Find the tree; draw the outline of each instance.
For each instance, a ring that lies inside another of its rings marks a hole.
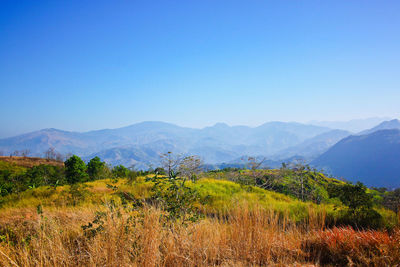
[[[398,188],[392,191],[385,192],[383,199],[383,206],[394,211],[400,215],[400,188]]]
[[[358,182],[356,185],[348,184],[339,185],[333,184],[328,184],[328,193],[330,198],[339,198],[342,203],[347,206],[347,210],[344,215],[344,222],[348,224],[352,224],[358,227],[379,227],[382,223],[382,218],[380,214],[373,209],[373,196],[367,193],[366,190],[367,189],[362,183]]]
[[[44,152],[45,158],[48,159],[55,159],[56,157],[56,155],[55,148],[51,147],[49,149]]]
[[[248,157],[247,160],[247,164],[250,170],[254,173],[257,171],[255,170],[261,169],[264,162],[265,162],[266,158],[264,157],[259,159],[256,157]]]
[[[168,177],[172,177],[174,174],[178,172],[178,169],[183,159],[184,158],[180,155],[175,155],[171,152],[160,154],[161,166],[167,173]]]
[[[125,178],[129,176],[130,171],[126,167],[122,165],[117,165],[119,166],[115,166],[112,170],[112,174],[117,178]]]
[[[23,150],[20,152],[22,157],[27,157],[29,155],[30,151],[29,149],[24,149],[26,150]]]
[[[43,164],[38,166],[34,166],[28,169],[25,175],[26,177],[26,183],[31,187],[35,187],[39,186],[48,185],[54,186],[61,185],[65,183],[65,179],[64,168],[57,166],[45,165]]]
[[[187,180],[186,178],[178,177],[176,173],[171,169],[170,176],[160,178],[156,176],[147,178],[148,181],[152,181],[154,185],[151,189],[152,193],[152,198],[157,201],[162,209],[168,212],[168,218],[174,220],[180,220],[181,223],[184,224],[198,220],[200,215],[198,209],[195,205],[196,202],[200,202],[200,197],[198,192],[185,184]]]
[[[61,153],[57,152],[56,151],[55,160],[58,161],[62,162],[64,157]]]
[[[197,175],[201,172],[203,164],[203,163],[200,157],[195,155],[191,155],[193,156],[188,156],[182,159],[179,164],[178,171],[179,175],[192,180],[194,182],[196,181],[197,177]]]
[[[311,191],[305,189],[305,185],[308,184],[307,174],[310,170],[310,166],[306,165],[304,160],[297,160],[291,163],[290,162],[291,169],[294,173],[294,177],[299,184],[299,188],[298,197],[299,198],[303,201],[304,201],[311,195]]]
[[[65,171],[66,179],[68,183],[73,184],[79,182],[84,182],[88,180],[88,175],[86,172],[87,168],[86,165],[81,158],[75,155],[73,155],[68,159],[64,162],[65,166]]]
[[[250,156],[252,157],[247,157],[247,159],[241,159],[243,160],[247,160],[245,164],[250,171],[250,180],[252,180],[249,184],[258,186],[259,187],[266,189],[271,189],[274,185],[276,178],[272,175],[268,175],[264,170],[269,169],[265,165],[266,158],[264,157],[256,157]],[[240,180],[245,181],[242,176]]]
[[[99,157],[96,156],[89,161],[87,165],[87,172],[89,176],[89,179],[92,180],[103,178],[102,176],[104,172],[105,166],[105,162],[102,162]]]
[[[158,175],[166,175],[166,171],[161,167],[157,167],[154,171],[155,174]]]

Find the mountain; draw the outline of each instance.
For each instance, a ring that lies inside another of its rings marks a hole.
[[[311,164],[320,168],[327,170],[334,175],[338,177],[343,177],[353,182],[360,181],[369,186],[382,186],[391,188],[400,186],[400,130],[395,129],[389,130],[380,130],[364,135],[350,136],[340,141],[323,154],[313,161]]]
[[[158,154],[170,151],[175,153],[194,154],[201,156],[208,163],[216,163],[227,162],[244,155],[271,155],[283,149],[297,145],[320,134],[330,131],[329,128],[290,122],[269,122],[257,127],[237,126],[230,126],[220,123],[201,129],[187,128],[164,122],[143,122],[137,124],[115,129],[107,129],[80,133],[64,131],[55,129],[46,129],[26,134],[0,140],[0,151],[7,155],[13,151],[29,149],[32,156],[42,156],[44,152],[51,147],[63,154],[72,153],[87,158],[97,155],[105,159],[112,164],[156,164],[159,159]]]
[[[275,154],[273,158],[278,159],[282,159],[295,156],[300,156],[308,159],[312,159],[322,154],[339,141],[346,137],[350,136],[351,134],[350,132],[342,130],[333,130],[318,135],[314,137],[310,138],[295,146],[290,147],[279,152]]]
[[[380,130],[393,129],[400,129],[400,121],[397,119],[392,119],[394,120],[386,121],[385,121],[374,127],[370,129],[363,131],[358,134],[362,135],[369,134]]]
[[[310,121],[309,124],[320,126],[327,127],[334,129],[339,129],[349,131],[355,133],[357,133],[367,129],[369,129],[382,122],[385,121],[389,120],[391,118],[385,117],[376,117],[372,118],[362,119],[357,119],[346,121]]]
[[[58,152],[63,153],[73,152],[79,154],[91,153],[96,145],[96,141],[80,133],[64,131],[55,129],[44,129],[42,130],[4,139],[0,139],[0,150],[6,155],[14,151],[19,150],[29,149],[32,155],[36,156],[40,156],[50,147],[54,147]]]

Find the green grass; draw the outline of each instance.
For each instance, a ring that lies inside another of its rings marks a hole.
[[[326,216],[328,221],[335,221],[340,215],[340,202],[322,203],[318,205],[311,202],[303,202],[293,197],[279,193],[262,189],[258,187],[239,184],[231,181],[208,178],[203,178],[195,183],[187,182],[187,185],[197,191],[203,204],[197,203],[196,205],[206,214],[222,214],[234,208],[242,203],[246,203],[250,206],[256,205],[271,209],[279,213],[282,217],[286,216],[295,221],[299,222],[308,220],[311,209],[318,216]],[[83,187],[78,189],[78,193],[71,193],[71,186],[67,185],[55,188],[47,187],[41,187],[28,190],[18,194],[12,194],[0,199],[1,209],[24,208],[31,208],[40,205],[47,207],[84,206],[98,206],[110,201],[120,201],[120,199],[108,185],[117,186],[119,191],[128,192],[138,199],[148,199],[151,195],[151,187],[154,185],[144,177],[139,177],[134,181],[129,184],[127,179],[111,179],[99,180],[85,183]],[[396,213],[380,208],[376,210],[383,216],[386,225],[394,226],[397,222]]]

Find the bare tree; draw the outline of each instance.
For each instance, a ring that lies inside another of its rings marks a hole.
[[[298,195],[299,198],[303,201],[305,201],[306,194],[305,189],[305,183],[306,175],[306,171],[310,171],[310,167],[307,165],[306,165],[304,160],[297,160],[291,163],[290,162],[291,169],[294,171],[295,175],[294,177],[298,180],[297,181],[300,185],[300,189]]]
[[[70,153],[68,153],[64,155],[62,160],[65,161],[71,157],[72,157],[73,154],[69,152]]]
[[[178,170],[179,174],[195,182],[197,178],[197,175],[201,172],[203,167],[203,163],[200,157],[195,155],[191,155],[193,156],[187,156],[182,159],[179,165]]]
[[[248,157],[247,160],[247,164],[252,173],[254,177],[257,176],[257,170],[262,169],[262,166],[266,159],[265,157],[258,159],[255,157]]]
[[[167,174],[169,178],[173,177],[173,174],[177,172],[181,162],[183,158],[181,155],[175,155],[171,152],[167,152],[160,155],[161,164],[164,170],[167,171]]]
[[[264,171],[269,168],[265,165],[266,158],[264,157],[259,157],[259,158],[250,156],[244,159],[241,159],[246,161],[245,163],[250,171],[250,176],[253,181],[253,183],[259,187],[266,189],[270,189],[273,187],[275,180],[276,182],[276,177],[273,175],[268,174]]]
[[[19,156],[20,155],[20,151],[16,150],[10,155],[13,156]]]
[[[4,156],[4,151],[2,150],[0,150],[0,156]]]
[[[56,153],[54,147],[50,147],[47,151],[44,152],[45,158],[48,159],[55,159],[56,157]]]
[[[20,152],[22,157],[26,157],[30,154],[30,150],[28,149],[24,149],[26,150],[21,150]]]
[[[56,151],[55,160],[57,161],[61,161],[59,162],[63,161],[64,157],[61,153],[57,152]]]

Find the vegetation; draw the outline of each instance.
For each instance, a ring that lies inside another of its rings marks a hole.
[[[82,159],[75,155],[73,155],[73,156],[66,160],[65,163],[65,169],[66,179],[69,184],[73,184],[79,182],[84,182],[88,180],[87,166],[86,165],[83,161]]]
[[[2,192],[0,200],[0,265],[33,266],[85,266],[89,265],[128,266],[249,266],[304,264],[381,266],[394,265],[400,261],[400,233],[397,216],[385,203],[392,203],[396,197],[397,191],[369,189],[359,183],[354,185],[328,177],[303,165],[287,166],[275,170],[261,169],[257,164],[247,169],[229,169],[204,172],[196,157],[181,157],[166,153],[162,166],[151,172],[136,171],[123,166],[109,167],[97,157],[85,164],[77,155],[65,160],[65,167],[42,165],[27,168],[0,161],[0,184]]]

